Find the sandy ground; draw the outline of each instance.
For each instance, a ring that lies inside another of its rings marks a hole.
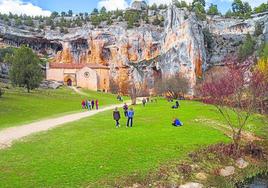
[[[76,121],[85,118],[96,115],[97,114],[105,111],[114,109],[116,107],[121,107],[124,105],[122,104],[119,104],[110,106],[97,110],[89,111],[67,115],[61,117],[44,120],[20,126],[8,128],[1,131],[0,132],[0,149],[4,149],[12,146],[12,143],[17,140],[21,139],[32,134],[40,132],[49,130],[64,124]],[[130,101],[126,103],[130,104]]]

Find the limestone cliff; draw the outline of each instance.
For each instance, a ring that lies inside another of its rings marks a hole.
[[[220,63],[227,54],[236,50],[238,46],[244,39],[245,34],[250,33],[254,33],[256,21],[265,24],[264,34],[260,40],[267,39],[267,30],[268,15],[263,15],[247,20],[226,19],[219,17],[211,17],[203,22],[198,21],[194,13],[171,6],[162,13],[165,19],[164,27],[155,26],[144,23],[140,26],[133,29],[127,29],[126,23],[118,23],[99,29],[94,29],[90,26],[86,25],[81,28],[75,28],[71,30],[69,34],[60,34],[54,31],[46,30],[42,32],[23,30],[4,25],[0,23],[0,37],[3,39],[0,42],[16,46],[23,44],[27,44],[39,53],[47,55],[52,58],[51,62],[75,64],[85,63],[105,65],[110,67],[110,76],[122,87],[126,81],[133,82],[137,85],[146,85],[150,90],[154,85],[154,81],[158,78],[165,78],[178,73],[182,74],[189,78],[192,87],[194,86],[198,78],[201,77],[208,66]],[[205,45],[203,31],[207,27],[213,36],[213,42],[212,47],[209,51]]]

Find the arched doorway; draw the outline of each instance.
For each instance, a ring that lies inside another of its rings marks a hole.
[[[67,86],[72,86],[72,80],[69,78],[67,81]]]
[[[68,75],[65,75],[64,80],[64,84],[67,86],[76,86],[76,80],[75,75],[70,74],[66,74]]]

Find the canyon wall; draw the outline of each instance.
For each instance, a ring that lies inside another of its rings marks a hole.
[[[138,86],[153,89],[155,81],[160,78],[164,79],[173,75],[182,74],[190,80],[192,89],[196,83],[197,79],[202,77],[204,71],[209,67],[221,63],[226,55],[236,51],[238,47],[244,39],[247,33],[253,34],[255,30],[255,23],[260,22],[265,24],[264,33],[259,40],[263,40],[267,39],[267,30],[268,16],[265,15],[247,20],[229,19],[218,17],[208,17],[206,21],[201,22],[196,18],[195,14],[186,10],[169,6],[167,10],[162,11],[165,19],[164,27],[161,27],[143,23],[140,27],[136,27],[128,30],[125,22],[115,24],[99,29],[95,29],[87,25],[80,28],[71,29],[68,34],[61,34],[55,31],[46,30],[42,32],[25,30],[20,29],[7,26],[0,23],[0,43],[3,43],[15,46],[25,44],[41,54],[45,54],[49,57],[51,62],[73,64],[83,64],[87,63],[91,64],[104,65],[110,67],[110,77],[116,81],[122,88],[125,83],[134,83]],[[213,35],[213,42],[212,46],[209,50],[205,44],[203,31],[206,27]]]

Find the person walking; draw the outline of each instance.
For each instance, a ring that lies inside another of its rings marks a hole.
[[[84,99],[81,103],[82,107],[82,109],[85,109],[86,107],[86,101]]]
[[[145,108],[146,101],[145,97],[144,99],[143,97],[142,103]]]
[[[87,100],[87,106],[88,110],[91,110],[91,100]]]
[[[116,122],[116,128],[119,128],[120,126],[120,125],[119,121],[121,117],[120,116],[120,111],[119,113],[117,106],[113,112],[113,117]]]
[[[94,109],[94,100],[92,100],[91,103],[91,108]]]
[[[97,111],[99,108],[99,101],[97,100],[95,101],[96,109]]]
[[[123,107],[125,117],[129,116],[128,115],[128,105],[125,103]]]
[[[128,110],[128,118],[127,123],[127,127],[132,127],[133,126],[133,122],[134,112],[133,108],[130,108],[129,112]]]

